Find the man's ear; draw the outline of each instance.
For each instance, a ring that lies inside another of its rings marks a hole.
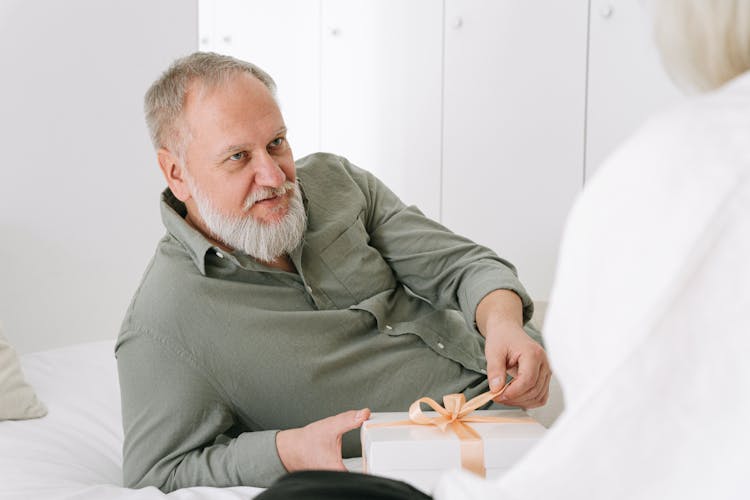
[[[170,189],[176,198],[183,202],[187,201],[191,196],[187,181],[184,176],[183,167],[177,156],[172,152],[164,148],[160,148],[157,153],[159,165],[165,179]]]

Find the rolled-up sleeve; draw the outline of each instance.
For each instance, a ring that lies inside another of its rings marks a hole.
[[[478,304],[489,293],[498,289],[513,290],[522,299],[524,322],[528,321],[534,312],[532,300],[519,280],[514,266],[491,250],[455,233],[425,216],[414,206],[407,206],[386,186],[370,173],[356,167],[341,159],[367,199],[366,225],[370,238],[370,245],[377,249],[393,270],[398,279],[412,291],[439,309],[456,309],[461,311],[470,327],[475,328],[475,315]]]

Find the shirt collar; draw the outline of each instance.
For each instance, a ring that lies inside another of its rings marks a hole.
[[[168,187],[161,193],[161,214],[163,223],[169,233],[181,243],[187,251],[201,274],[206,275],[205,262],[207,253],[221,253],[232,260],[236,264],[246,268],[251,267],[266,268],[250,257],[243,254],[237,255],[233,252],[228,255],[213,245],[204,235],[185,220],[187,209],[184,203],[177,199]],[[308,201],[300,180],[299,184],[306,213],[308,208]],[[302,251],[299,246],[296,251]]]
[[[207,240],[205,236],[186,221],[187,210],[183,202],[177,199],[168,187],[161,193],[161,214],[163,223],[169,233],[179,241],[185,248],[191,257],[194,263],[201,273],[205,276],[205,258],[208,251],[215,251],[214,245]]]

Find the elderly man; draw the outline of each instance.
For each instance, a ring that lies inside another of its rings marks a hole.
[[[294,163],[272,78],[254,65],[225,56],[197,53],[175,62],[147,92],[145,109],[160,167],[169,188],[162,194],[162,217],[168,233],[160,242],[124,319],[116,349],[122,393],[125,485],[136,487],[154,485],[166,491],[188,486],[268,485],[287,471],[310,469],[343,469],[342,457],[358,453],[356,429],[373,411],[403,411],[418,397],[463,392],[468,397],[503,387],[507,375],[516,377],[496,402],[529,408],[545,403],[551,372],[543,349],[523,330],[533,308],[511,265],[488,250],[454,234],[403,203],[371,174],[334,155],[315,154]]]

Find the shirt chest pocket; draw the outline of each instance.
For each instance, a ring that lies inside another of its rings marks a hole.
[[[357,219],[348,227],[328,246],[321,252],[320,257],[327,267],[329,271],[356,302],[364,300],[378,293],[396,287],[396,280],[391,269],[378,250],[369,245],[369,236],[361,220]]]

